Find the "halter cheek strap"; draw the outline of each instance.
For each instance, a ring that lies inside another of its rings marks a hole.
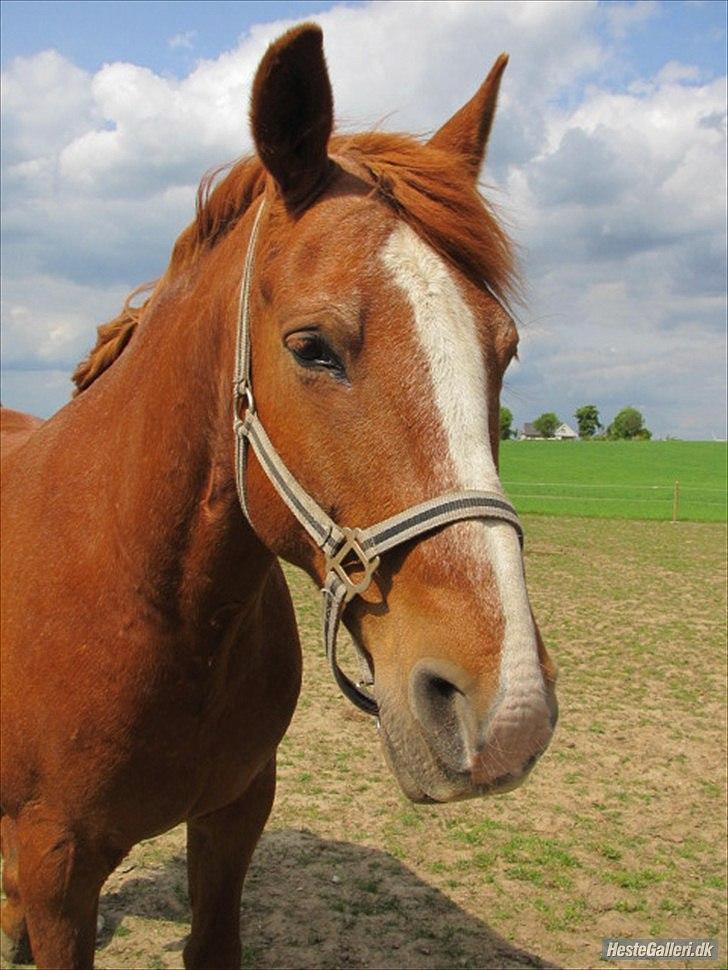
[[[236,486],[243,511],[250,522],[245,492],[246,464],[248,445],[252,448],[261,466],[279,495],[325,557],[326,573],[323,588],[323,637],[327,658],[336,682],[344,695],[365,713],[377,715],[378,705],[373,697],[350,679],[340,668],[336,654],[337,633],[346,603],[367,589],[384,553],[404,543],[454,522],[470,519],[502,520],[515,528],[522,546],[523,532],[516,512],[500,493],[475,490],[442,495],[414,506],[365,529],[343,527],[336,523],[300,485],[272,444],[257,414],[251,383],[250,294],[258,232],[265,205],[263,200],[257,211],[249,240],[241,283],[234,381],[234,415]],[[368,672],[367,683],[373,683],[368,663],[362,654],[363,664]]]

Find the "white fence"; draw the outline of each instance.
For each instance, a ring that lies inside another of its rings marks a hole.
[[[669,484],[620,484],[563,482],[503,481],[503,486],[518,509],[520,499],[530,503],[568,502],[583,507],[583,514],[589,514],[590,507],[597,515],[595,502],[610,509],[610,515],[621,518],[619,504],[623,507],[624,517],[639,517],[640,510],[649,518],[677,521],[681,518],[716,521],[726,519],[718,511],[721,507],[725,512],[728,501],[725,488],[710,486],[685,486],[676,481]],[[708,509],[707,513],[698,514],[700,509]],[[628,506],[635,506],[630,516]]]

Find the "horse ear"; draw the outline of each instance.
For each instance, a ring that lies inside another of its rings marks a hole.
[[[331,164],[327,155],[327,146],[333,127],[333,96],[323,52],[323,35],[319,26],[308,23],[293,28],[270,45],[258,68],[253,85],[251,101],[251,125],[256,148],[261,160],[276,182],[288,207],[294,208],[313,195],[324,180]]]
[[[432,137],[429,143],[433,146],[462,157],[473,179],[477,180],[486,152],[487,144],[494,118],[501,79],[509,58],[507,54],[502,53],[495,62],[484,82],[474,96],[441,127]]]

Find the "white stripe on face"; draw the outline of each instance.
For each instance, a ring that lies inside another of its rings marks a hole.
[[[400,222],[386,241],[380,257],[398,288],[406,295],[412,307],[416,333],[429,369],[435,406],[448,443],[446,478],[441,484],[448,488],[502,491],[490,447],[486,369],[473,315],[445,261],[408,226]],[[526,590],[520,548],[514,528],[494,521],[457,523],[447,529],[456,531],[460,556],[468,548],[475,564],[488,563],[495,577],[505,625],[500,674],[500,696],[516,704],[516,695],[523,699],[543,692],[543,680],[537,655],[536,638]]]

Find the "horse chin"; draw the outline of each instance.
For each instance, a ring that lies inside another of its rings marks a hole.
[[[415,719],[399,712],[385,702],[380,702],[380,733],[385,759],[406,797],[412,802],[422,804],[445,803],[507,793],[519,787],[528,776],[532,766],[516,777],[508,776],[489,784],[475,784],[469,772],[462,770],[454,770],[440,761],[427,745]]]

